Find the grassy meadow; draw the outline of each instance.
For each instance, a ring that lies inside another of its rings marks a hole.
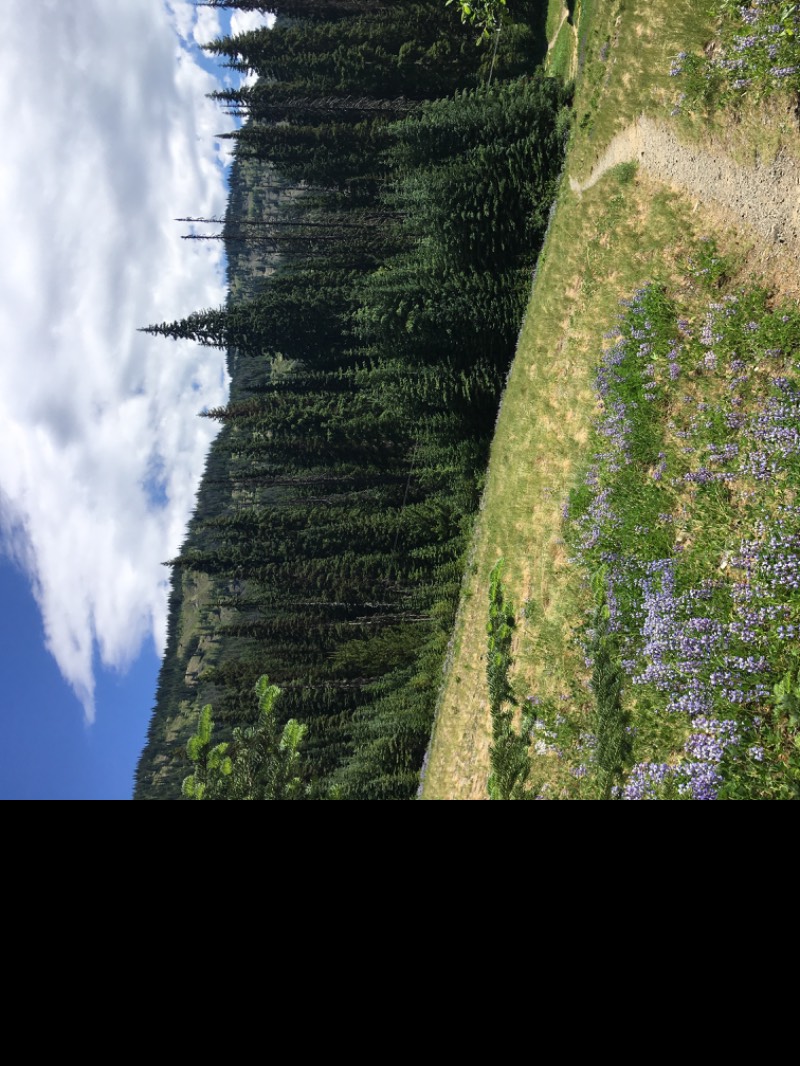
[[[800,343],[795,259],[734,228],[729,217],[623,163],[583,194],[571,190],[567,178],[585,179],[613,137],[644,112],[672,124],[686,143],[712,144],[744,162],[784,155],[800,160],[797,131],[783,74],[754,58],[747,85],[719,84],[712,99],[701,66],[727,31],[729,49],[742,48],[740,39],[693,0],[579,0],[561,30],[562,5],[552,1],[548,12],[549,70],[565,78],[576,74],[575,119],[566,170],[500,412],[422,790],[423,799],[485,799],[492,769],[492,718],[487,681],[487,622],[492,574],[502,558],[503,592],[516,617],[510,653],[510,701],[530,740],[526,798],[631,799],[794,798],[800,778],[800,685],[795,636],[800,620],[800,522],[795,490],[800,472],[800,376],[795,359]],[[697,57],[688,88],[680,54]]]

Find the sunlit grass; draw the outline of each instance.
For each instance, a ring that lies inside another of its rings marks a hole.
[[[576,36],[574,27],[566,20],[562,25],[547,59],[547,72],[554,77],[559,77],[566,81],[570,80],[573,75],[576,56]]]
[[[721,248],[734,254],[739,281],[751,278],[763,257],[751,241],[730,233],[725,219],[627,167],[613,171],[580,198],[564,185],[544,252],[497,425],[482,510],[476,524],[471,560],[456,626],[452,664],[443,687],[423,798],[485,798],[490,734],[485,661],[486,598],[491,570],[501,556],[505,558],[505,583],[520,616],[515,639],[513,681],[517,697],[569,702],[578,721],[591,710],[587,670],[574,635],[593,613],[592,599],[563,544],[562,505],[586,464],[596,401],[593,385],[603,334],[616,325],[620,300],[650,280],[678,290],[684,283],[685,259],[702,236],[715,235]],[[612,137],[645,110],[668,119],[674,92],[669,76],[671,58],[681,49],[701,47],[714,29],[704,7],[693,0],[611,0],[606,5],[584,0],[579,25],[581,73],[575,103],[576,120],[566,172],[584,178]],[[793,272],[789,261],[782,277],[773,262],[772,283],[791,289]],[[536,770],[540,782],[549,774],[547,758]],[[557,766],[552,767],[555,787],[564,785]]]
[[[625,128],[642,112],[667,113],[675,94],[674,79],[670,78],[671,61],[678,52],[689,47],[700,47],[713,33],[713,23],[706,11],[706,5],[693,0],[611,0],[605,3],[583,1],[579,26],[579,77],[574,108],[576,121],[570,162],[573,172],[583,178],[615,135]]]
[[[620,298],[652,276],[672,282],[702,220],[697,215],[687,228],[685,200],[643,180],[631,182],[629,170],[610,174],[580,200],[564,189],[543,257],[499,419],[491,457],[483,509],[478,519],[473,563],[457,624],[454,662],[445,685],[425,789],[426,798],[481,798],[485,793],[489,743],[484,654],[485,594],[491,569],[502,555],[506,560],[505,578],[509,595],[523,615],[515,639],[513,681],[518,697],[559,698],[575,690],[575,682],[586,673],[573,639],[573,630],[589,608],[577,571],[570,566],[562,535],[562,505],[585,458],[594,413],[593,372],[599,356],[599,337],[616,323]]]
[[[566,10],[566,5],[564,0],[548,0],[548,7],[546,29],[548,42],[552,42],[555,36],[558,31]]]

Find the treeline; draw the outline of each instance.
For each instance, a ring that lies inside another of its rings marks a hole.
[[[173,567],[170,639],[148,743],[137,774],[138,798],[172,798],[186,775],[185,744],[196,729],[199,706],[212,702],[221,740],[253,718],[253,685],[265,673],[283,690],[278,713],[307,727],[301,776],[308,796],[395,799],[413,795],[429,732],[442,661],[457,603],[465,538],[477,501],[502,382],[509,365],[563,155],[566,90],[537,71],[546,4],[518,3],[495,58],[492,84],[487,84],[492,58],[441,2],[316,2],[267,5],[284,17],[273,29],[212,42],[209,51],[260,77],[254,86],[216,95],[248,120],[238,133],[231,199],[225,222],[195,236],[225,239],[232,271],[229,304],[148,328],[150,332],[228,349],[234,376],[230,404],[208,414],[223,426],[211,453],[188,539]],[[261,8],[241,1],[211,6]]]

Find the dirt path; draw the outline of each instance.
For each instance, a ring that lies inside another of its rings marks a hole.
[[[561,20],[552,38],[548,43],[546,65],[557,42],[563,28],[570,16],[570,12],[566,2],[563,6]],[[571,25],[570,30],[574,39],[574,45],[571,58],[569,77],[573,79],[577,76],[578,54],[578,45],[577,26]]]
[[[650,175],[721,208],[732,215],[737,225],[753,230],[770,243],[784,246],[784,250],[800,254],[800,167],[791,160],[779,157],[774,163],[749,167],[741,166],[725,156],[682,143],[668,127],[643,116],[615,137],[584,183],[570,177],[570,188],[580,194],[592,187],[610,169],[621,163],[634,161]]]
[[[553,50],[565,21],[569,18],[569,10],[565,3],[563,8],[561,20],[558,27],[548,45],[548,56]]]

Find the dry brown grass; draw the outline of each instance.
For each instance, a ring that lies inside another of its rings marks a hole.
[[[686,110],[675,119],[684,141],[698,143],[711,150],[723,153],[742,165],[770,165],[782,152],[800,160],[800,115],[794,95],[786,93],[777,95],[759,103],[757,108],[749,105],[746,96],[739,109],[727,108],[707,116]]]
[[[693,0],[592,0],[581,33],[585,40],[583,48],[585,63],[577,89],[575,107],[577,126],[571,152],[571,173],[586,175],[613,138],[643,112],[661,113],[676,95],[675,82],[669,78],[670,61],[681,50],[703,42],[712,33],[712,24],[706,13],[706,5]]]

